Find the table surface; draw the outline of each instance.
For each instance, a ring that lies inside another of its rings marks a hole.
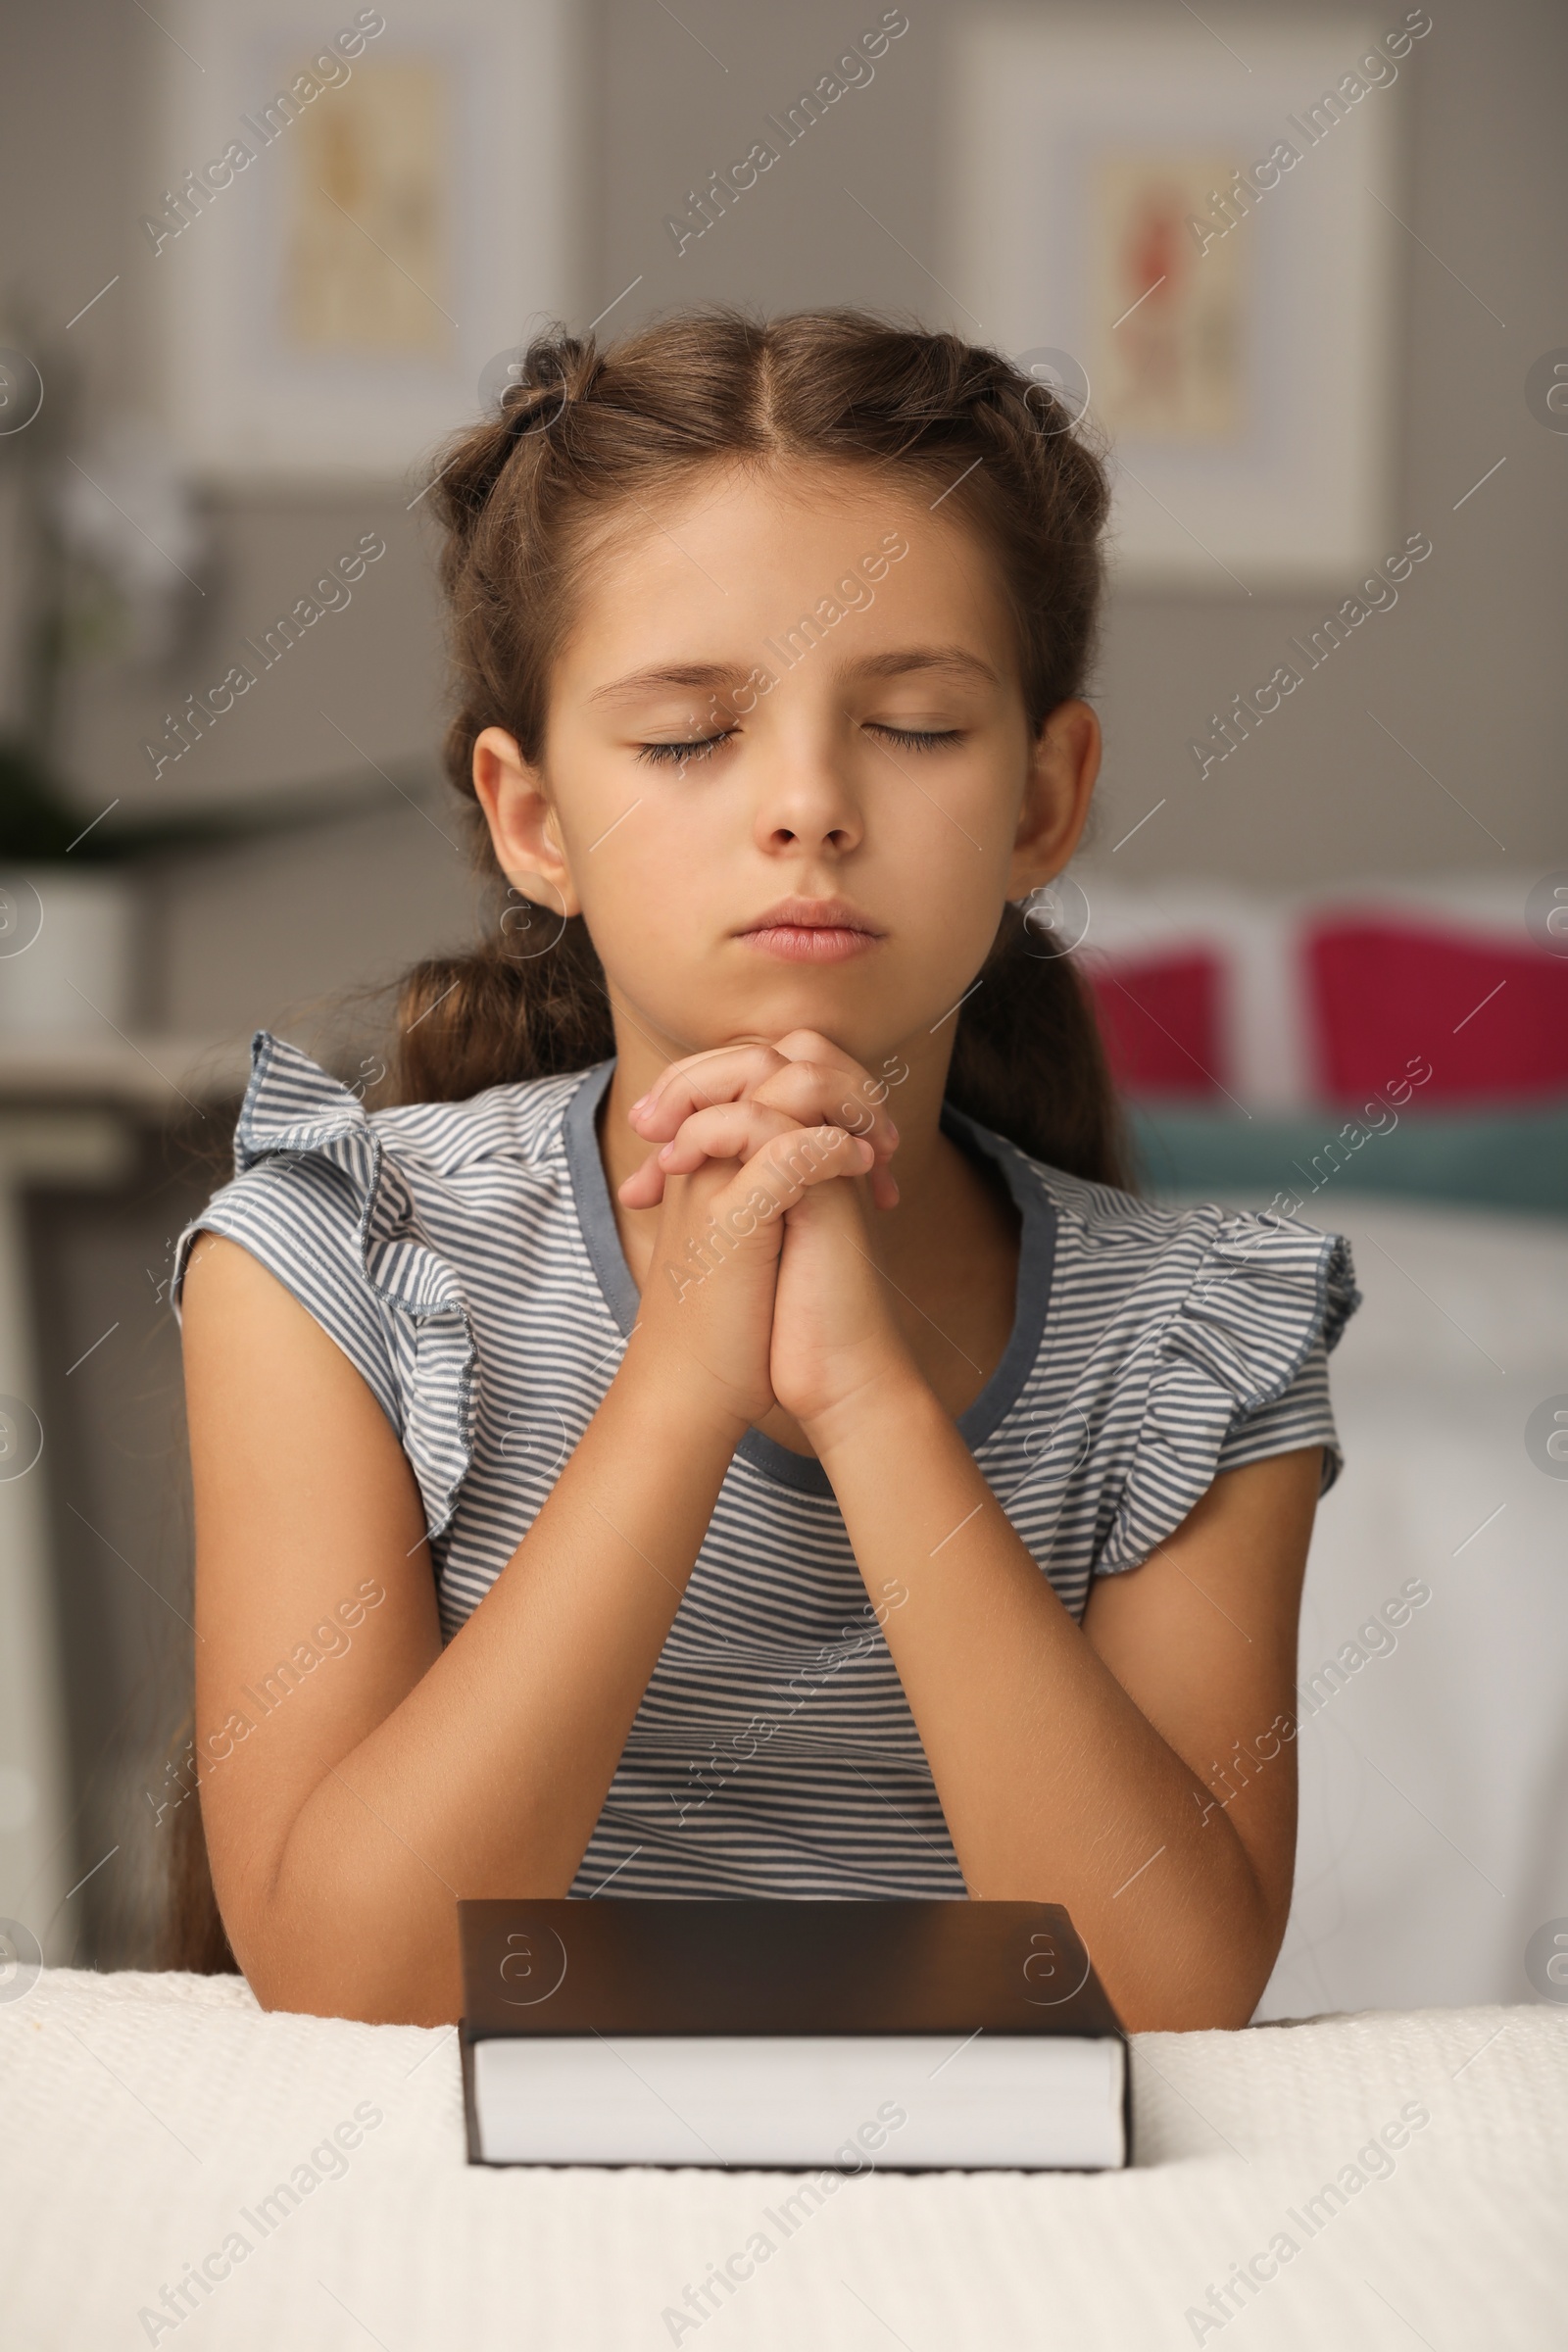
[[[898,2342],[908,2352],[1143,2352],[1231,2337],[1242,2352],[1542,2352],[1562,2345],[1568,2246],[1568,2010],[1545,2006],[1362,2015],[1134,2041],[1138,2164],[1113,2176],[978,2174],[832,2176],[653,2170],[489,2170],[466,2165],[456,2034],[264,2012],[240,1980],[56,1971],[14,1982],[0,2003],[0,2235],[7,2239],[4,2341],[18,2352],[84,2352],[172,2339],[233,2351],[382,2352],[625,2352],[710,2336],[712,2352],[869,2352]],[[205,2262],[212,2284],[175,2324],[162,2294]],[[686,2299],[727,2262],[734,2286]],[[1246,2263],[1254,2283],[1221,2293]]]

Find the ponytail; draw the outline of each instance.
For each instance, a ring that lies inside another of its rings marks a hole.
[[[581,916],[568,918],[556,945],[525,960],[515,960],[499,933],[472,954],[425,959],[404,976],[398,1004],[398,1029],[391,1078],[394,1100],[405,1102],[461,1101],[496,1085],[560,1075],[590,1066],[615,1054],[613,1025],[601,966]]]
[[[1123,1190],[1135,1189],[1124,1116],[1109,1074],[1089,990],[1069,952],[1043,953],[1031,943],[1020,909],[1009,903],[977,987],[960,1010],[946,1095],[956,1107],[1017,1146],[1025,1153],[1062,1171]]]

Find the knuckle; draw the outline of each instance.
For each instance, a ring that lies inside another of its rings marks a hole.
[[[819,1160],[820,1152],[814,1131],[796,1128],[774,1137],[767,1149],[767,1161],[774,1172],[793,1185],[804,1184]]]

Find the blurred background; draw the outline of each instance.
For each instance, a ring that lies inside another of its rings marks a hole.
[[[404,0],[388,14],[231,0],[63,0],[2,21],[0,357],[0,1912],[75,1965],[149,1965],[172,1820],[188,1797],[189,1521],[168,1280],[172,1238],[223,1175],[253,1030],[270,1026],[368,1081],[390,978],[476,922],[465,835],[437,778],[442,642],[422,487],[440,435],[495,398],[514,347],[552,317],[609,333],[676,304],[867,305],[999,345],[1114,439],[1114,575],[1098,680],[1107,756],[1091,845],[1030,919],[1081,955],[1135,1112],[1149,1189],[1281,1208],[1350,1236],[1366,1300],[1334,1362],[1347,1474],[1319,1515],[1302,1624],[1302,1838],[1296,1911],[1262,2014],[1568,1996],[1545,1964],[1568,1910],[1568,810],[1563,780],[1568,329],[1560,263],[1568,19],[1534,0],[1364,13],[1272,0],[1242,7],[750,5],[734,0]]]

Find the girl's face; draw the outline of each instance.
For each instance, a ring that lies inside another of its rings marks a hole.
[[[1006,613],[991,559],[957,518],[876,467],[801,461],[762,474],[723,466],[656,511],[630,508],[594,557],[581,610],[557,663],[541,765],[523,763],[511,734],[487,727],[475,746],[473,775],[502,867],[519,891],[556,913],[583,912],[619,1012],[662,1057],[804,1028],[821,1031],[861,1062],[954,1034],[937,1027],[971,986],[995,935],[1003,904],[1059,873],[1080,837],[1099,761],[1099,725],[1086,704],[1063,703],[1036,740],[1027,723]]]

